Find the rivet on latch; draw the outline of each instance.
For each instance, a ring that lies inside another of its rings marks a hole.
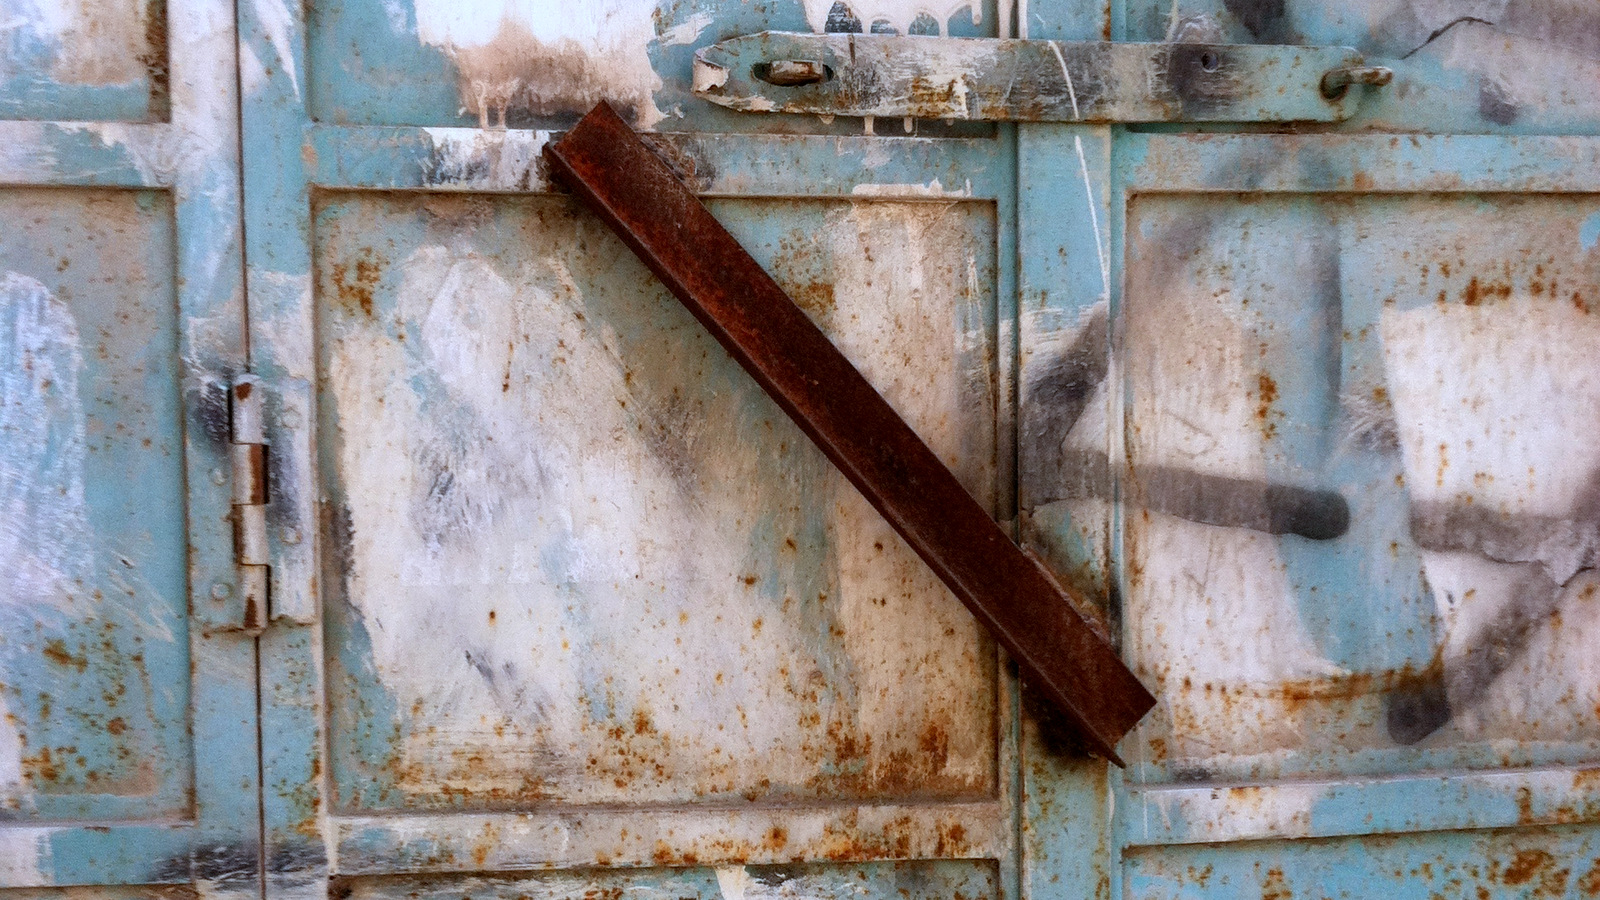
[[[771,62],[758,64],[753,68],[753,74],[760,80],[776,86],[790,87],[821,83],[832,78],[832,71],[821,62],[813,60],[776,60]]]
[[[1325,73],[1321,81],[1321,90],[1326,99],[1335,100],[1343,96],[1350,84],[1361,84],[1379,86],[1387,85],[1392,81],[1394,73],[1391,68],[1379,66],[1349,66],[1333,69]]]

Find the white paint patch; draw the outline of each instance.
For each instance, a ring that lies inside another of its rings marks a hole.
[[[750,876],[748,870],[742,866],[730,866],[728,867],[718,867],[715,872],[720,892],[723,900],[746,900],[746,896],[753,880]]]
[[[1382,321],[1385,361],[1398,423],[1408,491],[1420,501],[1468,503],[1509,516],[1567,516],[1600,470],[1600,441],[1589,439],[1600,416],[1600,368],[1592,348],[1600,345],[1600,319],[1566,303],[1523,296],[1481,305],[1432,305],[1403,312],[1385,311]]]
[[[939,179],[936,178],[925,184],[858,184],[852,187],[852,196],[877,198],[912,197],[941,198],[970,198],[972,194],[970,181],[960,188],[945,188]]]
[[[417,0],[418,38],[451,54],[460,71],[463,108],[478,115],[485,128],[495,119],[503,126],[506,109],[527,106],[537,115],[553,112],[582,113],[602,98],[633,110],[637,127],[650,128],[664,117],[651,98],[663,84],[650,63],[648,48],[658,37],[653,26],[657,0],[600,0],[596,2],[556,4],[519,0],[488,0],[466,4],[450,0]],[[690,33],[686,31],[672,35],[675,43]]]
[[[539,190],[548,188],[548,182],[540,173],[540,161],[543,148],[550,138],[550,132],[517,130],[491,131],[461,128],[426,128],[433,145],[433,152],[427,166],[431,185],[446,185],[485,190]]]
[[[1304,746],[1304,722],[1282,710],[1283,684],[1321,681],[1343,673],[1315,647],[1298,617],[1290,578],[1276,537],[1250,530],[1194,523],[1154,511],[1127,510],[1126,555],[1129,577],[1128,615],[1135,663],[1161,701],[1157,713],[1142,726],[1147,733],[1163,733],[1173,758],[1250,757],[1286,753]],[[1131,384],[1126,437],[1135,480],[1142,465],[1255,481],[1269,481],[1269,445],[1258,418],[1256,338],[1241,314],[1242,298],[1223,281],[1174,279],[1165,291],[1133,289],[1127,307],[1126,352],[1121,360]]]
[[[1527,563],[1499,562],[1471,552],[1429,552],[1422,556],[1444,630],[1443,652],[1447,676],[1484,633],[1511,610],[1531,604],[1552,603],[1551,615],[1540,617],[1523,656],[1457,719],[1465,735],[1572,740],[1592,732],[1600,698],[1600,663],[1587,648],[1598,627],[1594,577],[1573,575],[1594,562],[1592,541],[1581,528],[1561,528],[1563,519],[1587,523],[1600,470],[1600,444],[1593,440],[1594,423],[1600,420],[1600,371],[1591,348],[1600,345],[1600,319],[1561,300],[1519,296],[1483,305],[1434,304],[1402,312],[1386,310],[1381,322],[1387,379],[1394,404],[1407,488],[1416,503],[1476,510],[1499,521],[1550,521],[1550,537],[1526,548]],[[1528,596],[1527,578],[1536,566],[1546,585],[1563,586],[1555,597]]]
[[[250,0],[254,8],[255,16],[274,52],[278,65],[288,77],[296,97],[301,97],[301,87],[299,83],[293,43],[297,38],[292,32],[294,19],[289,10],[287,0]]]
[[[49,844],[38,829],[26,828],[0,828],[0,883],[20,885],[50,884],[50,855]]]
[[[0,448],[0,607],[60,603],[72,581],[86,579],[90,568],[89,535],[84,497],[85,418],[77,386],[82,363],[77,325],[66,305],[52,296],[39,281],[10,271],[0,278],[0,433],[6,436]]]
[[[698,12],[663,32],[659,39],[660,43],[665,46],[690,45],[696,42],[705,29],[714,21],[713,17],[709,12]]]

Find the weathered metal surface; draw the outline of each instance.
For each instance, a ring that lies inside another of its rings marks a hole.
[[[208,612],[227,613],[234,591],[225,375],[242,368],[243,305],[239,251],[238,145],[231,4],[177,0],[170,3],[9,3],[0,17],[0,144],[0,362],[0,708],[0,889],[23,897],[87,890],[113,897],[192,896],[201,882],[216,896],[259,895],[257,768],[250,735],[254,729],[253,644],[207,633]],[[167,25],[184,35],[181,53],[168,58]]]
[[[295,69],[316,120],[330,124],[558,128],[569,127],[602,98],[612,103],[631,124],[646,131],[753,132],[861,134],[861,122],[841,118],[741,116],[698,100],[691,91],[693,53],[720,39],[764,30],[892,33],[973,37],[1002,37],[1013,16],[1010,0],[876,0],[851,4],[825,0],[777,0],[760,4],[645,0],[590,0],[579,7],[486,0],[466,4],[444,0],[328,0],[309,8],[305,39],[308,64]],[[986,133],[982,126],[919,123],[912,127],[918,134]],[[280,0],[260,0],[265,22],[279,20]]]
[[[996,801],[928,803],[722,805],[704,809],[650,805],[611,809],[570,808],[559,812],[515,812],[422,817],[340,816],[335,821],[338,871],[353,875],[568,869],[594,867],[676,867],[717,864],[785,864],[909,859],[1006,860],[1008,843],[997,822],[1003,820]]]
[[[629,896],[665,900],[775,900],[801,897],[810,900],[849,900],[862,897],[900,897],[906,900],[946,900],[955,896],[969,900],[998,900],[1004,894],[993,862],[968,860],[943,862],[910,862],[855,865],[730,866],[626,871],[597,871],[468,878],[411,877],[394,879],[350,878],[336,880],[331,890],[352,900],[376,900],[400,894],[422,900],[440,900],[463,896],[514,896],[540,900],[564,900],[568,898]]]
[[[1600,95],[1586,87],[1600,81],[1600,14],[1592,4],[1552,0],[1474,0],[1446,4],[1427,0],[1361,0],[1332,7],[1316,0],[1131,0],[1125,5],[1126,40],[1169,40],[1179,39],[1262,44],[1345,44],[1396,73],[1391,86],[1371,93],[1350,124],[1352,128],[1390,132],[1441,133],[1502,132],[1590,134],[1600,132]]]
[[[1096,43],[764,32],[725,40],[696,52],[693,82],[696,96],[738,111],[984,121],[1183,122],[1338,121],[1351,115],[1363,91],[1327,90],[1326,75],[1361,65],[1362,57],[1350,48],[1229,45],[1210,43]],[[773,66],[805,62],[820,68],[820,77],[785,84],[773,78]]]
[[[171,112],[166,3],[162,0],[118,0],[114,2],[50,2],[46,0],[9,0],[0,11],[0,40],[5,44],[0,56],[0,119],[164,122]]]
[[[561,141],[545,149],[559,176],[608,223],[820,448],[1019,663],[1027,677],[1064,710],[1091,747],[1115,761],[1117,742],[1154,703],[1107,642],[1083,620],[1051,576],[1038,564],[1023,555],[936,456],[769,276],[608,106],[601,104]]]
[[[1587,898],[1600,893],[1600,834],[1592,829],[1538,828],[1505,831],[1447,832],[1398,837],[1382,836],[1323,841],[1279,841],[1138,850],[1130,855],[1122,896],[1142,900],[1256,896],[1283,900],[1385,896],[1406,900],[1429,900],[1436,897],[1515,898]]]
[[[1129,517],[1127,608],[1140,668],[1162,684],[1163,709],[1146,732],[1141,780],[1219,778],[1232,781],[1308,773],[1378,774],[1419,767],[1547,764],[1588,758],[1600,747],[1600,680],[1583,661],[1592,626],[1592,557],[1600,537],[1585,499],[1600,462],[1573,440],[1600,409],[1589,345],[1600,338],[1586,299],[1600,280],[1600,262],[1584,248],[1584,230],[1600,228],[1600,208],[1591,199],[1364,198],[1361,203],[1294,198],[1136,199],[1131,206],[1126,337],[1130,474],[1182,462],[1231,479],[1257,475],[1338,492],[1350,499],[1350,531],[1336,540],[1313,544],[1183,523],[1170,516]],[[1503,229],[1487,240],[1476,226],[1487,215]],[[1256,622],[1259,633],[1239,632],[1240,621]]]
[[[343,809],[502,809],[537,803],[689,802],[697,798],[792,799],[992,796],[997,780],[994,654],[971,619],[773,405],[599,224],[556,199],[335,196],[318,209],[324,456],[337,521],[330,522],[334,693],[333,767]],[[993,495],[993,219],[987,203],[721,201],[731,218],[908,415],[928,429],[972,492]],[[915,282],[885,283],[870,259],[906,270],[914,259],[942,259]],[[903,367],[901,342],[929,348],[925,364]],[[414,665],[426,647],[437,662]]]
[[[164,501],[182,496],[182,410],[176,362],[178,323],[169,263],[173,245],[170,203],[163,194],[89,190],[66,196],[44,188],[0,192],[0,218],[27,226],[7,229],[0,245],[0,469],[0,635],[0,806],[10,818],[42,821],[149,814],[175,816],[187,808],[185,543],[182,505]]]

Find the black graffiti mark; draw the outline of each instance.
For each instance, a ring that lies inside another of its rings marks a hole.
[[[283,842],[271,847],[266,860],[266,873],[273,884],[269,886],[269,897],[272,893],[272,886],[282,887],[307,885],[323,875],[328,863],[326,851],[320,843],[296,839]]]
[[[1116,487],[1108,458],[1102,454],[1062,449],[1063,442],[1106,377],[1109,363],[1109,317],[1104,307],[1095,309],[1070,345],[1054,357],[1030,383],[1024,405],[1025,464],[1041,470],[1027,473],[1030,484],[1052,486],[1055,491],[1035,501],[1036,506],[1069,499],[1114,499]],[[1350,516],[1347,502],[1336,492],[1224,477],[1156,466],[1141,466],[1124,482],[1124,500],[1129,504],[1204,524],[1250,529],[1276,535],[1291,534],[1315,540],[1335,539],[1348,531]]]
[[[1520,108],[1501,83],[1493,78],[1480,78],[1479,85],[1478,112],[1481,118],[1500,125],[1508,125],[1514,123],[1520,115]]]
[[[1289,26],[1285,0],[1224,0],[1224,6],[1250,33],[1256,40],[1268,43],[1297,43],[1302,38]]]
[[[1575,571],[1600,565],[1600,519],[1595,510],[1581,510],[1574,516],[1503,515],[1477,504],[1433,504],[1413,502],[1409,523],[1413,541],[1423,549],[1448,552],[1471,552],[1500,563],[1541,563],[1557,581],[1565,583]]]
[[[230,371],[223,371],[214,376],[208,376],[192,384],[188,391],[190,398],[187,405],[191,411],[193,433],[202,437],[210,446],[224,452],[231,441],[231,417],[229,385],[234,374]]]
[[[1107,376],[1110,355],[1108,314],[1105,307],[1097,307],[1079,330],[1070,346],[1050,359],[1030,381],[1026,394],[1022,419],[1024,423],[1025,463],[1045,466],[1050,471],[1036,473],[1047,477],[1030,479],[1034,484],[1058,482],[1062,467],[1061,452],[1062,443],[1087,407],[1097,388]]]
[[[1402,745],[1415,744],[1451,720],[1457,711],[1469,709],[1483,699],[1494,682],[1524,654],[1533,634],[1555,611],[1566,585],[1552,580],[1539,564],[1522,565],[1522,578],[1513,602],[1508,603],[1495,618],[1483,624],[1465,643],[1466,649],[1445,659],[1388,696],[1386,716],[1391,739]]]
[[[1122,500],[1129,505],[1203,524],[1247,529],[1275,535],[1291,534],[1313,540],[1331,540],[1346,534],[1351,520],[1347,501],[1337,492],[1219,476],[1159,466],[1139,466],[1124,480]],[[1108,500],[1115,498],[1109,461],[1104,455],[1080,451],[1065,451],[1060,455],[1062,478],[1055,482],[1061,493],[1042,502],[1090,498]]]
[[[1474,23],[1492,26],[1496,24],[1489,20],[1473,16],[1461,16],[1432,31],[1423,42],[1400,56],[1402,60],[1409,58],[1458,25],[1465,23]]]
[[[255,843],[231,843],[194,848],[188,854],[157,860],[144,880],[152,884],[184,884],[203,881],[216,889],[235,889],[246,888],[256,883],[260,876],[262,859],[259,845]]]
[[[859,17],[854,13],[849,5],[840,0],[832,5],[825,20],[825,33],[862,33],[863,25]]]
[[[1407,746],[1417,743],[1447,724],[1453,716],[1440,668],[1434,667],[1422,674],[1405,678],[1385,698],[1386,727],[1391,740],[1398,744]]]
[[[1468,708],[1483,698],[1490,687],[1523,652],[1535,629],[1554,612],[1564,590],[1580,574],[1600,566],[1600,476],[1597,472],[1582,489],[1567,516],[1505,515],[1481,504],[1412,502],[1409,527],[1414,544],[1427,551],[1472,553],[1497,563],[1519,566],[1523,576],[1515,600],[1465,642],[1466,650],[1441,661],[1390,694],[1386,702],[1390,738],[1401,744],[1415,744],[1448,722],[1455,711]]]

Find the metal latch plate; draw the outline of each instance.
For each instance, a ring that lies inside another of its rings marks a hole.
[[[847,116],[985,121],[1119,123],[1164,122],[1330,122],[1348,119],[1366,88],[1324,90],[1325,74],[1363,66],[1363,56],[1353,48],[1177,43],[1072,42],[875,35],[765,32],[733,38],[699,50],[695,58],[694,92],[702,98],[734,110]]]

